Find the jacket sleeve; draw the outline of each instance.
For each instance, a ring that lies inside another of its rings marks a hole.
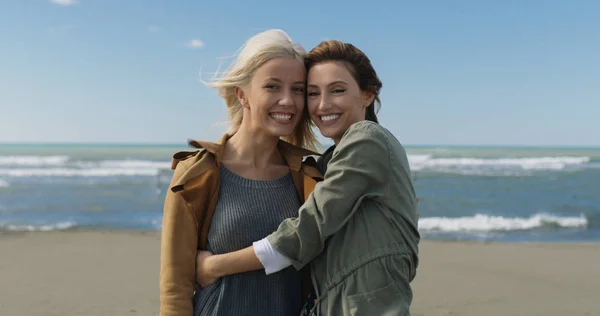
[[[278,252],[291,260],[296,269],[300,269],[314,258],[323,250],[326,239],[341,229],[359,208],[363,199],[381,197],[386,194],[389,178],[390,158],[387,136],[381,127],[371,122],[361,122],[353,125],[344,135],[334,151],[328,165],[323,181],[318,183],[313,191],[300,209],[298,217],[287,219],[281,223],[277,231],[267,237],[268,241]]]
[[[198,242],[198,235],[197,222],[192,208],[179,193],[173,192],[169,189],[165,198],[161,237],[160,282],[160,316],[188,316],[193,314],[193,306],[192,302],[195,284],[195,265]]]

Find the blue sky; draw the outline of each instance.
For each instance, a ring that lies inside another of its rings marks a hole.
[[[0,3],[0,142],[87,142],[182,143],[188,138],[215,138],[225,129],[224,124],[210,127],[227,119],[224,105],[215,92],[199,82],[201,68],[205,79],[217,68],[220,57],[232,55],[247,38],[265,29],[281,27],[308,50],[324,39],[340,39],[354,44],[367,53],[383,81],[381,120],[404,144],[600,146],[600,2],[590,1],[368,1],[211,1],[99,0],[7,0]]]

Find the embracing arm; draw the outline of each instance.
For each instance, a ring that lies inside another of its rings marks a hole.
[[[205,286],[214,282],[218,279],[225,276],[257,270],[263,269],[263,266],[254,252],[254,247],[250,246],[241,250],[223,254],[219,254],[213,255],[208,252],[204,251],[199,252],[196,261],[196,280],[201,286]]]
[[[339,231],[357,211],[363,199],[382,197],[387,193],[390,169],[390,154],[388,146],[389,137],[381,126],[373,122],[363,121],[351,126],[336,147],[328,164],[326,173],[323,181],[318,183],[306,202],[300,208],[298,217],[287,219],[281,223],[277,231],[268,236],[267,239],[277,252],[290,259],[296,269],[300,269],[318,255],[324,248],[326,239]]]
[[[195,283],[195,262],[197,249],[198,233],[196,225],[197,221],[191,208],[180,194],[175,193],[169,190],[166,197],[163,217],[161,237],[160,282],[160,316],[168,316],[193,315],[192,301]]]
[[[196,275],[197,281],[201,286],[205,286],[214,282],[218,279],[225,276],[257,270],[265,269],[266,274],[270,274],[284,269],[292,264],[290,260],[276,251],[265,238],[257,242],[254,242],[252,246],[245,248],[241,250],[223,254],[212,255],[211,253],[204,251],[199,252],[197,259]]]
[[[324,181],[318,183],[306,202],[301,206],[298,217],[284,220],[276,231],[264,239],[245,249],[225,254],[206,257],[206,264],[198,268],[199,282],[202,274],[218,277],[266,268],[268,273],[276,272],[292,264],[299,269],[309,262],[323,250],[326,239],[341,229],[353,215],[363,198],[382,196],[386,193],[390,160],[387,142],[387,136],[379,126],[361,122],[351,127],[336,148],[329,163]]]

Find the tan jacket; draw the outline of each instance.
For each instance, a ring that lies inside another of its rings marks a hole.
[[[160,301],[160,316],[189,316],[193,314],[192,300],[195,287],[195,266],[197,249],[206,249],[208,233],[213,213],[219,197],[220,174],[219,169],[225,143],[231,136],[226,134],[217,143],[197,141],[190,141],[190,145],[200,150],[189,152],[179,152],[174,155],[171,168],[175,171],[165,199],[161,236]],[[322,180],[322,176],[317,169],[303,163],[303,157],[318,154],[280,140],[278,149],[289,166],[301,202],[305,201],[314,188],[317,181]]]

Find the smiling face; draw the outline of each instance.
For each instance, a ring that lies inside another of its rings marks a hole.
[[[278,57],[270,60],[257,69],[251,80],[249,87],[242,89],[236,89],[237,96],[244,109],[242,124],[241,128],[245,127],[254,133],[264,133],[270,136],[278,137],[291,135],[302,116],[305,98],[304,90],[305,84],[305,68],[298,60],[288,57]]]
[[[355,123],[364,120],[366,108],[370,105],[373,99],[372,94],[361,90],[353,76],[348,65],[342,62],[336,61],[331,61],[314,65],[309,69],[308,76],[308,109],[312,120],[316,124],[323,136],[330,138],[337,144],[343,135],[350,126]]]

